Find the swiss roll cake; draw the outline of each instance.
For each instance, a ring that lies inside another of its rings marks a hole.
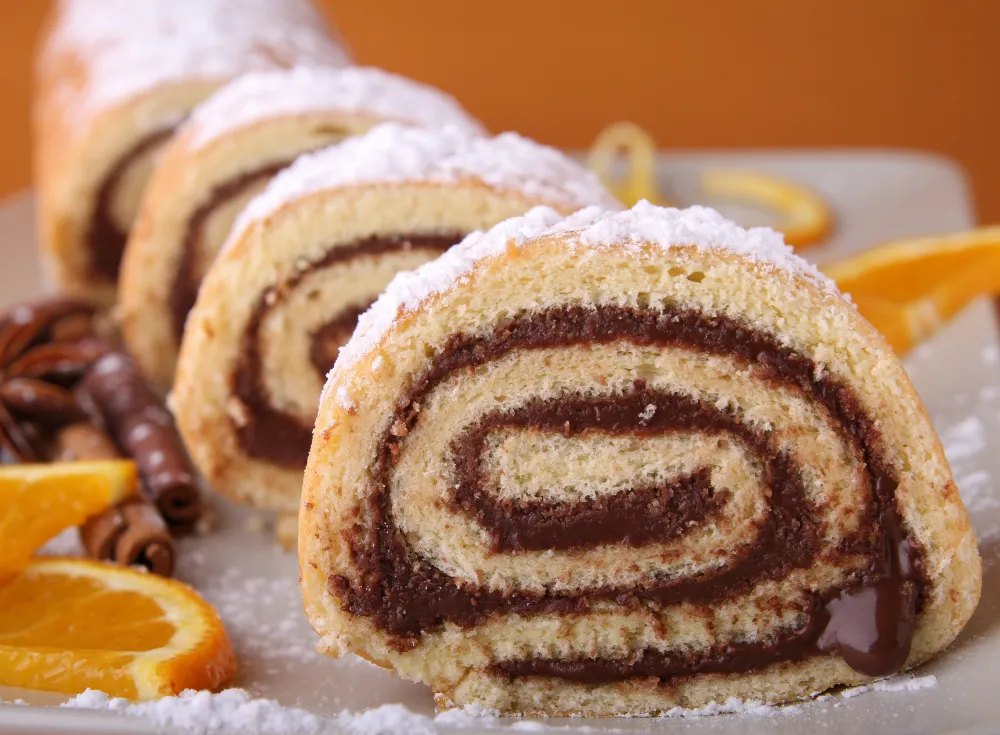
[[[196,108],[165,149],[142,200],[139,216],[126,245],[119,287],[120,315],[125,342],[149,379],[164,391],[171,385],[184,326],[202,280],[242,209],[281,171],[303,153],[316,151],[385,121],[430,128],[454,126],[471,134],[485,134],[481,126],[450,95],[429,86],[371,67],[298,67],[245,74],[223,87]]]
[[[303,486],[299,533],[300,572],[307,614],[329,655],[355,653],[432,688],[441,707],[478,704],[512,715],[636,715],[739,699],[779,703],[906,670],[938,654],[961,632],[980,598],[981,568],[976,541],[938,438],[898,358],[837,288],[767,228],[742,229],[708,208],[664,209],[642,202],[626,212],[590,207],[569,216],[542,207],[469,236],[438,259],[396,279],[365,314],[337,360],[322,394]]]
[[[222,84],[245,72],[305,65],[346,66],[350,60],[341,43],[308,0],[56,0],[40,42],[36,68],[34,116],[35,175],[38,199],[38,227],[42,256],[53,280],[61,290],[107,304],[113,304],[122,254],[146,184],[166,143],[194,107]]]
[[[439,256],[467,235],[543,204],[567,214],[589,205],[619,206],[593,173],[560,152],[509,132],[493,137],[452,125],[437,129],[384,123],[363,134],[303,157],[281,172],[243,211],[205,277],[183,333],[171,402],[180,430],[198,468],[216,490],[239,501],[287,513],[296,513],[320,392],[341,347],[353,333],[358,318],[399,272],[413,269]]]

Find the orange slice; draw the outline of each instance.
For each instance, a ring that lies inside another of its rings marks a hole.
[[[932,334],[977,297],[1000,293],[1000,225],[958,233],[894,241],[851,258],[823,267],[824,272],[836,281],[842,291],[849,293],[860,311],[886,338],[896,352],[902,354]]]
[[[186,689],[216,689],[235,673],[236,665],[229,639],[215,609],[183,583],[128,568],[87,560],[38,558],[0,589],[0,685],[78,694],[91,687],[114,697],[147,700],[177,694]]]
[[[709,171],[700,176],[701,191],[710,197],[729,199],[751,203],[778,212],[780,219],[773,227],[783,233],[787,243],[800,248],[819,242],[827,236],[832,228],[833,216],[826,202],[820,197],[805,187],[787,180],[754,172],[722,171]]]
[[[0,466],[0,581],[13,575],[27,564],[33,552],[62,530],[81,524],[87,519],[138,491],[136,465],[130,460],[110,460],[40,464],[17,464]]]
[[[699,177],[701,193],[710,199],[725,199],[774,211],[779,221],[773,227],[783,232],[787,242],[799,248],[817,243],[828,235],[832,227],[833,217],[829,207],[823,199],[802,185],[780,178],[760,173],[733,171],[710,171]],[[651,136],[639,126],[626,122],[616,122],[603,129],[591,146],[587,164],[602,180],[611,193],[624,204],[631,206],[643,199],[662,206],[674,206],[660,191],[656,182],[656,166],[657,148]],[[623,159],[623,175],[617,175],[615,161]]]

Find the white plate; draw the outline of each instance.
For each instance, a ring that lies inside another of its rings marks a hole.
[[[907,367],[946,445],[980,540],[985,567],[983,599],[967,629],[951,649],[916,674],[937,676],[938,685],[921,691],[871,692],[848,698],[837,695],[760,716],[738,715],[663,720],[547,720],[546,726],[568,731],[742,733],[766,729],[775,732],[987,733],[1000,728],[994,685],[1000,678],[1000,501],[991,478],[1000,478],[1000,442],[1000,355],[990,303],[976,304],[907,361]],[[218,606],[233,637],[242,668],[237,682],[256,696],[265,696],[327,716],[396,701],[429,716],[433,708],[429,691],[355,658],[337,661],[311,653],[315,637],[301,613],[295,558],[272,547],[267,534],[248,528],[249,513],[220,501],[222,528],[212,536],[182,541],[179,574]],[[664,156],[661,174],[674,192],[693,191],[694,173],[706,167],[736,167],[777,172],[810,184],[830,199],[839,220],[830,243],[807,254],[823,262],[893,237],[961,229],[974,222],[963,175],[947,161],[913,153],[856,152],[702,153]],[[10,302],[36,295],[43,289],[33,250],[30,197],[24,196],[0,207],[0,301]],[[0,732],[152,732],[151,725],[106,714],[48,708],[0,706]],[[58,703],[63,696],[0,690],[0,698],[22,697],[35,704]],[[482,722],[483,730],[509,729],[516,721]]]

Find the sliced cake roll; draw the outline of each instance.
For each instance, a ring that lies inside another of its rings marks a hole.
[[[296,512],[319,394],[339,348],[354,331],[356,320],[396,274],[433,259],[467,235],[543,203],[569,213],[589,204],[617,205],[594,175],[557,151],[509,133],[489,139],[452,126],[437,130],[386,123],[334,146],[302,157],[279,175],[241,214],[221,254],[208,270],[184,333],[171,401],[181,432],[197,465],[217,491],[262,507]]]
[[[218,252],[238,213],[277,173],[305,151],[315,150],[386,120],[428,127],[456,126],[473,134],[483,130],[451,97],[431,87],[373,68],[318,69],[299,68],[245,75],[218,91],[198,108],[164,152],[160,164],[149,185],[124,257],[120,287],[122,326],[126,343],[148,377],[162,388],[168,388],[173,377],[181,335],[203,275]]]
[[[34,118],[39,230],[43,254],[55,282],[65,291],[109,303],[113,302],[120,260],[146,182],[166,141],[194,106],[222,84],[243,72],[301,65],[345,66],[350,59],[307,0],[150,0],[57,0],[41,43],[37,66]]]
[[[976,541],[938,439],[902,366],[883,340],[829,282],[767,229],[742,230],[707,208],[662,209],[644,202],[627,212],[584,210],[566,218],[543,207],[470,237],[434,262],[397,279],[366,314],[333,369],[322,397],[304,484],[299,534],[300,569],[307,613],[331,655],[353,652],[434,688],[440,706],[481,704],[507,713],[565,715],[645,714],[736,699],[781,702],[907,669],[942,651],[966,624],[979,599],[981,570]]]

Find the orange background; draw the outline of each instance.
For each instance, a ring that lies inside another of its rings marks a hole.
[[[649,129],[663,147],[884,146],[929,149],[955,158],[970,172],[982,220],[1000,222],[1000,42],[1000,2],[993,0],[843,0],[831,3],[794,0],[618,0],[506,0],[499,2],[456,0],[324,0],[359,61],[407,74],[450,90],[493,130],[514,129],[544,142],[569,147],[585,147],[605,123],[627,118]],[[28,104],[32,41],[48,2],[41,0],[2,0],[0,10],[0,196],[30,185]]]

